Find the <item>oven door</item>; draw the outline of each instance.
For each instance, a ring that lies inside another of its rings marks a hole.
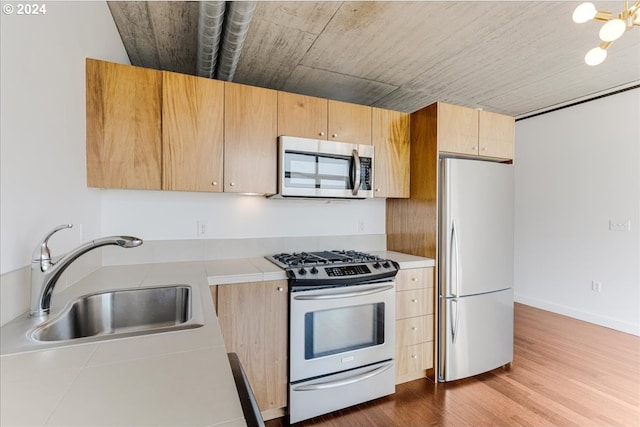
[[[322,289],[308,290],[290,293],[290,383],[320,376],[341,372],[371,364],[393,359],[395,343],[395,281]]]
[[[370,145],[354,144],[294,137],[283,136],[279,137],[279,195],[285,197],[355,198],[373,198],[372,180],[373,176],[373,156],[374,148]]]

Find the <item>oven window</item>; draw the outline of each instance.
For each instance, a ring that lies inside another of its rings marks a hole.
[[[307,360],[347,351],[379,345],[384,343],[384,303],[377,303],[311,312],[305,314],[305,359]]]
[[[351,157],[341,157],[323,156],[314,154],[290,152],[285,152],[285,186],[291,188],[312,188],[335,189],[350,189],[350,177],[349,177],[351,161]]]

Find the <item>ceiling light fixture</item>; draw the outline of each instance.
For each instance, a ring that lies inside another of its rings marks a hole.
[[[594,66],[592,65],[597,65],[601,63],[606,59],[607,55],[607,50],[601,47],[597,47],[588,51],[585,57],[585,62],[589,65]]]
[[[597,10],[593,3],[588,2],[580,4],[574,11],[572,17],[574,22],[579,23],[583,23],[592,20],[605,23],[600,30],[599,35],[601,42],[599,46],[590,50],[585,56],[585,62],[591,66],[600,64],[606,59],[608,47],[628,30],[636,26],[640,26],[640,0],[637,0],[633,6],[629,7],[628,0],[624,1],[624,9],[615,19],[611,12]]]

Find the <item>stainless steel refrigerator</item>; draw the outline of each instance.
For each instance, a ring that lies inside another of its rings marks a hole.
[[[447,158],[440,160],[440,193],[438,288],[438,348],[437,355],[438,381],[449,381],[476,375],[510,363],[513,358],[513,287],[514,244],[513,165],[486,161]]]

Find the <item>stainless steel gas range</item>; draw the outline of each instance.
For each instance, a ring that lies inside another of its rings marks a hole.
[[[267,258],[286,270],[290,282],[289,361],[289,422],[294,423],[326,413],[390,394],[395,393],[395,371],[393,358],[395,351],[395,278],[398,268],[394,262],[365,253],[353,251],[321,251],[289,254],[278,254]]]

